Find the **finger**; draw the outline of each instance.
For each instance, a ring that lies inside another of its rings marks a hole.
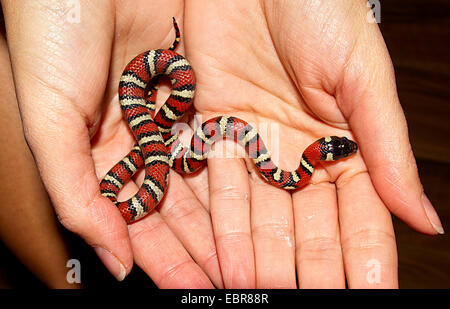
[[[330,119],[333,124],[342,125],[347,119],[359,145],[375,187],[386,206],[396,215],[412,227],[424,233],[432,234],[443,233],[443,229],[438,216],[425,194],[418,176],[416,165],[409,141],[406,123],[398,98],[393,70],[389,55],[381,34],[376,23],[370,24],[366,18],[368,10],[364,2],[347,1],[336,7],[333,1],[320,6],[320,10],[326,13],[317,19],[305,19],[303,25],[307,31],[299,32],[299,28],[289,21],[298,17],[299,6],[309,6],[298,2],[288,1],[277,7],[271,6],[271,2],[267,2],[266,12],[275,12],[279,14],[269,14],[268,22],[271,27],[273,40],[280,48],[281,59],[286,58],[286,68],[292,68],[294,80],[299,84],[303,96],[316,113],[323,119]],[[299,49],[304,51],[313,48],[313,61],[305,61],[305,57],[292,53],[292,48]],[[314,34],[314,31],[321,31],[321,39],[315,42],[315,35],[309,40],[298,40],[298,36]],[[340,27],[329,26],[339,23]],[[278,16],[284,16],[281,22]],[[328,91],[316,91],[324,88]],[[337,112],[335,102],[339,108]],[[316,77],[314,73],[320,72]]]
[[[148,274],[159,288],[183,289],[202,288],[214,288],[208,277],[189,255],[186,250],[171,230],[165,223],[158,212],[154,211],[146,217],[139,221],[129,226],[129,230],[136,264]]]
[[[171,240],[171,244],[167,246],[161,246],[160,250],[165,250],[170,256],[175,249],[176,255],[171,263],[175,265],[180,260],[186,259],[185,255],[181,253],[179,246],[181,245],[191,258],[188,263],[193,259],[209,277],[216,287],[222,288],[223,286],[215,245],[211,222],[209,214],[202,206],[196,198],[196,197],[186,184],[181,176],[174,171],[170,171],[170,177],[168,189],[163,199],[157,208],[158,215],[151,213],[147,216],[153,216],[156,218],[147,222],[146,229],[155,225],[161,225],[161,234],[166,229],[170,229],[171,238],[178,238]],[[182,287],[177,285],[175,278],[164,278],[167,274],[157,265],[149,264],[154,258],[154,254],[148,251],[142,252],[138,247],[133,250],[141,255],[139,265],[143,265],[147,274],[156,282],[160,282],[165,288]],[[117,196],[119,201],[130,199],[137,192],[144,179],[144,174],[142,169],[137,174],[136,181],[127,182]],[[159,238],[158,234],[154,232],[153,236],[149,233],[147,241],[153,241],[155,246],[154,250],[158,250],[158,239],[153,239],[153,237]],[[196,287],[197,283],[188,281],[181,282],[186,287]],[[198,271],[195,266],[190,266],[183,272],[188,272],[194,268]],[[139,246],[139,244],[133,242],[133,246]],[[167,265],[167,269],[173,266]],[[142,230],[146,228],[139,228]]]
[[[145,271],[158,287],[163,288],[211,288],[212,286],[206,274],[193,259],[191,255],[203,264],[203,269],[210,270],[215,270],[213,257],[210,262],[207,256],[214,256],[214,254],[209,254],[213,249],[203,245],[198,240],[206,235],[193,235],[194,241],[200,244],[200,248],[196,248],[189,237],[183,236],[182,233],[191,233],[192,229],[180,227],[174,229],[179,235],[175,234],[173,228],[167,225],[166,220],[173,225],[178,224],[183,225],[190,220],[183,220],[183,215],[176,217],[176,210],[169,210],[177,207],[174,198],[179,200],[179,195],[175,196],[169,189],[161,203],[160,209],[164,209],[168,203],[168,209],[162,211],[165,215],[165,219],[159,212],[155,210],[138,222],[129,225],[130,236],[135,260],[138,266]],[[143,180],[135,182],[131,181],[124,185],[118,196],[118,200],[126,200],[135,194]],[[180,195],[184,196],[187,192],[185,185],[180,185],[180,179],[176,179],[174,184],[172,176],[168,187],[175,191],[181,190]],[[211,277],[217,278],[217,272],[213,272]],[[188,213],[191,211],[178,211],[178,213]],[[188,244],[189,248],[184,247],[183,241]],[[198,208],[191,205],[191,209]],[[187,196],[188,201],[193,199]],[[220,272],[219,274],[219,284],[220,286]],[[173,172],[175,176],[181,177]]]
[[[211,221],[209,214],[202,206],[194,194],[186,184],[181,176],[171,170],[168,190],[159,210],[161,216],[172,232],[180,241],[195,261],[207,274],[216,287],[223,288],[223,286]]]
[[[338,212],[335,185],[327,182],[323,182],[315,184],[311,184],[303,189],[293,194],[295,222],[296,255],[298,279],[300,288],[345,288],[345,277],[340,242]],[[317,173],[325,171],[316,168],[314,177]]]
[[[250,185],[251,193],[251,213],[252,235],[254,245],[256,273],[256,288],[296,288],[295,264],[294,229],[294,224],[292,208],[292,200],[290,194],[286,191],[273,187],[266,183],[257,175],[253,172],[251,175],[251,181]]]
[[[66,228],[79,235],[94,248],[99,257],[112,274],[119,280],[123,280],[132,267],[133,261],[126,223],[115,206],[106,198],[100,195],[98,180],[90,154],[90,147],[88,133],[86,129],[83,139],[74,129],[70,130],[63,125],[57,123],[54,127],[47,124],[44,128],[40,126],[36,127],[28,127],[28,140],[32,148],[42,179],[54,205],[59,220]],[[78,143],[75,148],[63,141],[69,141],[77,139]],[[72,124],[77,127],[77,121],[72,116]]]
[[[369,27],[365,24],[366,31],[361,34],[346,68],[342,82],[337,91],[337,100],[349,122],[356,137],[375,187],[382,200],[393,213],[418,231],[429,234],[444,233],[442,225],[436,212],[424,193],[418,174],[415,160],[408,137],[408,130],[405,118],[398,99],[393,68],[387,50],[377,26]]]
[[[187,175],[183,177],[186,183],[195,195],[200,202],[203,207],[209,212],[209,192],[208,177],[208,173],[207,168],[203,168],[202,170],[198,172],[193,175]]]
[[[208,177],[208,173],[207,168],[202,168],[201,170],[196,172],[193,174],[185,174],[183,178],[184,178],[185,182],[194,193],[197,198],[201,203],[201,204],[209,213],[209,194]],[[184,145],[190,145],[190,144],[194,131],[186,124],[179,123],[180,127],[183,126],[183,130],[176,131],[180,139]]]
[[[348,285],[351,288],[398,288],[397,267],[397,257],[395,237],[390,213],[378,196],[368,174],[363,172],[348,177],[342,176],[336,181],[339,207],[339,217],[341,232],[341,240]]]
[[[98,180],[90,152],[89,133],[84,122],[76,112],[68,112],[71,116],[58,114],[53,111],[42,108],[38,113],[46,113],[55,122],[49,122],[39,116],[34,123],[25,123],[27,140],[32,150],[41,174],[42,179],[54,205],[58,218],[64,226],[73,232],[78,234],[89,244],[94,247],[97,253],[105,265],[118,280],[122,280],[131,269],[132,265],[131,247],[125,222],[116,207],[106,198],[100,195]],[[53,94],[54,100],[62,106],[70,106],[66,99]],[[41,93],[48,93],[48,89],[36,88],[41,89]],[[78,141],[74,145],[71,141]]]
[[[46,128],[38,127],[28,128],[29,136],[28,140],[33,150],[40,172],[42,179],[54,205],[59,220],[66,228],[79,235],[94,248],[99,257],[112,274],[119,280],[123,280],[132,267],[133,261],[126,223],[115,206],[110,200],[100,195],[98,180],[92,160],[87,129],[85,131],[84,138],[80,139],[79,134],[74,130],[70,130],[59,124],[52,128],[47,124]],[[75,148],[59,141],[79,140]],[[61,133],[60,128],[66,129],[65,133]]]
[[[248,174],[244,163],[240,160],[225,158],[208,159],[208,172],[210,191],[210,208],[216,242],[217,251],[222,272],[222,276],[225,288],[255,288],[255,271],[253,247],[250,226],[250,193],[248,181]]]

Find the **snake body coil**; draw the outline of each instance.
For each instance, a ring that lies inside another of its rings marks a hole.
[[[180,119],[191,106],[195,89],[195,78],[192,68],[186,59],[173,51],[180,40],[180,33],[174,18],[176,37],[174,44],[167,50],[150,50],[135,57],[126,67],[121,77],[119,87],[119,100],[123,114],[137,141],[130,153],[107,173],[100,183],[101,194],[109,198],[119,209],[126,222],[130,223],[143,217],[156,207],[164,195],[168,184],[169,166],[180,173],[192,173],[206,165],[206,158],[212,144],[219,139],[228,138],[236,141],[243,146],[254,162],[262,177],[270,184],[287,190],[294,190],[304,186],[309,182],[317,160],[334,161],[350,155],[357,151],[356,143],[344,137],[323,137],[306,148],[301,157],[299,167],[293,172],[284,171],[276,166],[271,159],[270,155],[257,131],[245,121],[232,116],[220,116],[207,121],[197,128],[192,138],[190,147],[184,147],[176,134],[172,134],[172,128],[175,122]],[[123,186],[142,166],[146,167],[144,181],[138,192],[129,200],[121,202],[117,201],[117,195]],[[154,86],[160,75],[168,76],[172,85],[171,95],[155,116],[156,87]]]

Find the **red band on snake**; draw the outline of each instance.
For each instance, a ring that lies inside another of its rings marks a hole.
[[[174,44],[167,50],[160,49],[147,51],[137,56],[126,66],[119,83],[119,99],[123,115],[137,141],[130,153],[107,173],[100,183],[101,195],[108,197],[117,207],[128,224],[145,216],[156,207],[164,195],[168,184],[169,167],[180,173],[193,173],[205,166],[208,152],[215,141],[225,138],[231,139],[242,145],[262,176],[269,184],[288,190],[298,189],[308,184],[317,161],[336,161],[357,152],[357,144],[344,137],[328,136],[319,139],[306,148],[302,155],[298,168],[291,172],[280,169],[274,164],[268,151],[256,130],[244,120],[230,116],[219,116],[207,121],[197,128],[192,138],[190,147],[183,146],[176,134],[172,134],[172,127],[192,105],[195,88],[195,77],[191,66],[185,58],[173,51],[180,40],[180,33],[174,18],[176,37]],[[146,168],[144,181],[138,192],[131,198],[120,203],[116,196],[123,186],[142,167]],[[156,85],[160,75],[168,76],[172,85],[171,95],[155,116]]]

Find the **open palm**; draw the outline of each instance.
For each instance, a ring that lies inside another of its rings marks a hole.
[[[198,87],[195,105],[203,120],[222,114],[234,115],[252,123],[262,125],[278,139],[271,151],[277,156],[280,167],[293,170],[298,166],[302,151],[312,142],[322,136],[334,135],[354,137],[350,128],[350,117],[355,101],[341,99],[350,91],[359,91],[347,85],[347,66],[357,41],[352,26],[344,22],[340,29],[334,25],[343,21],[339,14],[350,8],[323,5],[317,10],[323,13],[307,15],[307,5],[291,4],[286,5],[246,3],[213,3],[209,5],[192,3],[187,4],[185,39],[187,56],[196,71]],[[254,173],[248,175],[247,168],[252,169],[251,163],[246,165],[242,160],[217,158],[208,161],[210,205],[217,247],[225,286],[240,287],[296,287],[296,268],[301,287],[345,287],[344,267],[351,286],[371,286],[365,278],[374,260],[384,265],[381,286],[396,286],[396,258],[395,239],[389,213],[374,189],[361,155],[350,160],[327,165],[315,172],[311,185],[293,194],[274,188],[260,180]],[[217,18],[221,12],[230,12],[222,18]],[[361,83],[354,88],[367,86]]]

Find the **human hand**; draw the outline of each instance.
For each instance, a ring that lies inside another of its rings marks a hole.
[[[360,148],[358,155],[344,161],[328,164],[316,169],[310,186],[292,194],[267,185],[254,172],[246,173],[253,165],[237,159],[208,159],[210,208],[225,288],[296,288],[296,269],[300,288],[344,288],[347,280],[349,288],[397,287],[397,258],[395,238],[389,210],[413,228],[423,233],[434,234],[443,232],[438,216],[423,192],[408,137],[406,122],[397,95],[393,68],[382,37],[376,25],[368,23],[365,1],[234,1],[186,1],[185,26],[186,55],[196,72],[197,84],[195,107],[205,120],[220,114],[233,115],[254,124],[268,124],[279,129],[279,149],[268,149],[273,153],[278,152],[280,168],[294,170],[298,165],[300,155],[307,145],[323,135],[347,136],[357,141]],[[380,271],[375,277],[370,278],[370,270]],[[267,136],[262,132],[262,137],[267,142]]]
[[[174,36],[170,17],[183,9],[183,1],[166,1],[164,6],[144,0],[131,2],[80,1],[79,21],[67,11],[66,2],[42,1],[2,1],[17,93],[26,137],[33,152],[44,183],[60,220],[65,227],[78,234],[93,246],[105,265],[117,279],[122,280],[131,269],[134,260],[153,280],[159,287],[182,288],[207,288],[222,285],[209,214],[197,197],[206,195],[200,191],[193,192],[179,175],[171,173],[171,186],[159,209],[140,221],[128,226],[112,203],[100,194],[98,183],[100,178],[131,149],[134,139],[122,117],[117,95],[118,82],[124,66],[137,54],[148,49],[170,46]],[[137,190],[135,183],[128,183],[119,196],[125,199]],[[193,188],[204,189],[193,184],[205,178],[205,172],[188,179]]]

